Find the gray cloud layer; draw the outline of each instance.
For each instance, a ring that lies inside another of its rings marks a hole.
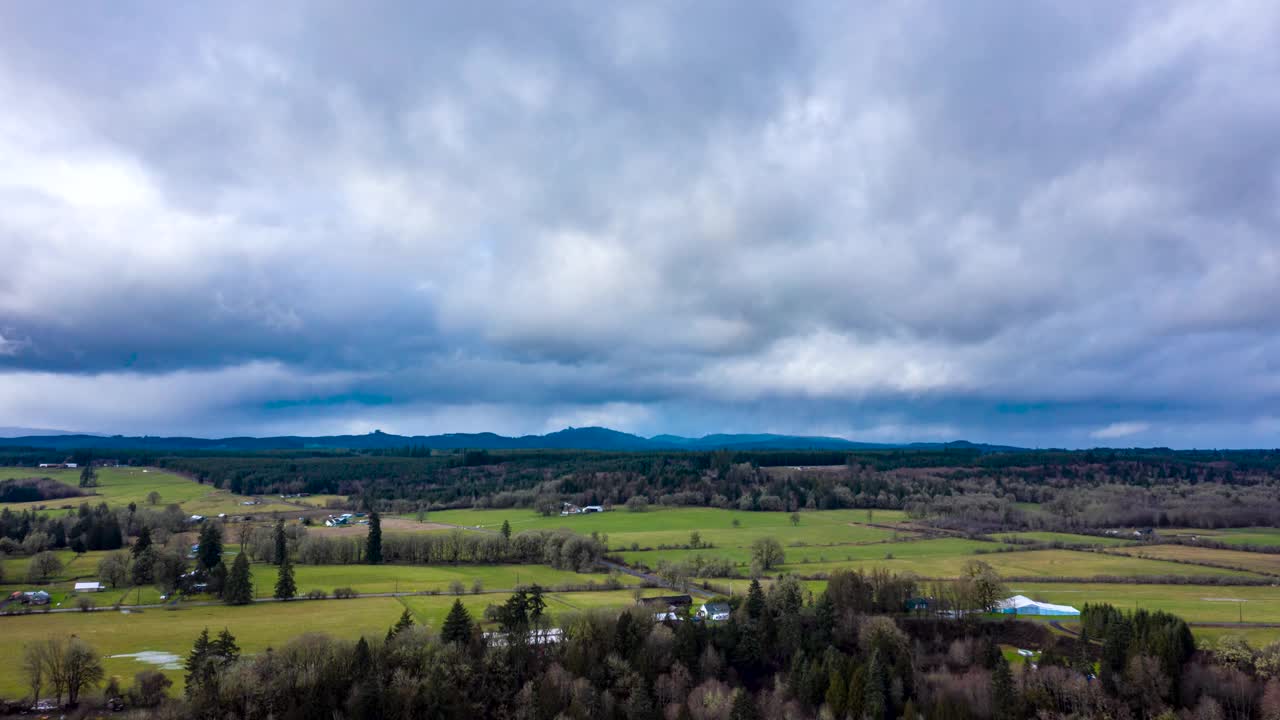
[[[597,422],[640,432],[747,430],[832,433],[874,440],[962,438],[1041,444],[1279,445],[1280,421],[1280,89],[1280,6],[1251,2],[1126,4],[894,3],[874,8],[815,2],[750,8],[737,3],[645,4],[324,4],[0,6],[0,424],[159,433],[499,430],[522,433]]]

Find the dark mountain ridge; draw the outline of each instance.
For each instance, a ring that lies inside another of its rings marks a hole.
[[[494,450],[529,449],[556,449],[618,451],[687,450],[835,450],[968,448],[986,452],[1011,452],[1022,448],[965,442],[892,444],[859,442],[836,437],[765,434],[715,434],[692,438],[670,435],[659,435],[649,438],[601,427],[567,428],[547,434],[511,437],[490,433],[454,433],[424,436],[402,436],[375,431],[369,434],[308,437],[300,436],[207,438],[69,434],[27,435],[0,440],[0,445],[55,449],[115,449],[236,451],[326,449],[368,450],[415,446],[441,450],[477,449]]]

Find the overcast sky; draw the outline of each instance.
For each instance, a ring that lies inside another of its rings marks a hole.
[[[1058,446],[1280,447],[1280,2],[584,3],[0,3],[0,426],[166,435],[482,431],[533,433],[601,424],[641,434],[731,432],[823,433],[873,441],[958,439]]]

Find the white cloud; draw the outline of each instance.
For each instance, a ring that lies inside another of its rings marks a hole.
[[[1139,421],[1129,421],[1125,422],[1115,422],[1090,432],[1090,437],[1105,440],[1123,438],[1148,432],[1151,428],[1150,423]]]

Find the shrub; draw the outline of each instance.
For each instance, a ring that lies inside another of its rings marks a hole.
[[[82,611],[87,612],[93,610],[95,606],[94,601],[89,597],[81,595],[76,599],[76,606]]]
[[[328,596],[325,590],[319,589],[314,589],[307,592],[306,597],[307,599],[316,600],[326,599]]]
[[[336,588],[333,593],[334,598],[341,599],[348,599],[358,597],[359,593],[353,589],[348,587],[343,587],[339,588]]]

